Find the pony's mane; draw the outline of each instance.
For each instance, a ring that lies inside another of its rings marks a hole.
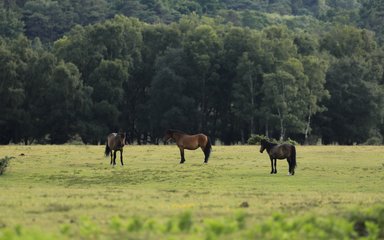
[[[263,143],[264,141],[265,145],[271,146],[275,146],[279,144],[275,143],[274,143],[264,139],[260,142]]]

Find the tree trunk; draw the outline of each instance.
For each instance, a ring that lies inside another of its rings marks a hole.
[[[254,83],[252,79],[252,74],[249,74],[250,93],[251,106],[251,110],[250,127],[250,133],[252,136],[254,129],[254,97]],[[251,69],[249,69],[249,72],[251,72]]]
[[[202,82],[202,88],[201,92],[202,96],[201,103],[201,114],[199,130],[200,132],[204,132],[206,128],[206,78],[206,74],[204,74]]]
[[[304,144],[307,145],[309,144],[308,139],[310,127],[311,119],[311,109],[310,111],[308,117],[306,126],[304,134],[305,136]]]
[[[284,120],[280,110],[278,107],[278,112],[280,123],[280,141],[283,141],[285,136]]]

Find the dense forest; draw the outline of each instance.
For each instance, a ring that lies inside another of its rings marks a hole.
[[[384,132],[384,1],[375,0],[145,0],[2,0],[0,6],[0,143],[48,143],[57,144],[77,140],[92,144],[102,143],[109,132],[123,130],[128,133],[129,141],[141,144],[158,143],[167,128],[180,129],[190,133],[204,132],[214,140],[225,144],[244,143],[253,133],[281,139],[290,138],[302,143],[345,144],[382,144]]]

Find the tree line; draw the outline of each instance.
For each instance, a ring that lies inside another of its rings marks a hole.
[[[303,143],[314,143],[320,140],[325,144],[382,143],[384,130],[384,52],[380,34],[368,24],[377,20],[366,12],[368,7],[380,11],[383,5],[368,5],[357,1],[339,8],[326,5],[321,15],[314,7],[319,1],[305,5],[297,1],[285,1],[296,16],[285,16],[267,13],[273,9],[264,1],[133,1],[88,1],[77,8],[76,1],[6,1],[0,11],[0,96],[0,143],[5,144],[11,142],[64,143],[76,137],[87,143],[93,144],[105,141],[105,136],[112,131],[125,130],[131,142],[158,144],[166,128],[175,128],[190,132],[203,132],[226,144],[245,142],[253,134],[262,134],[279,139],[292,138]],[[195,4],[200,10],[191,7],[186,13],[176,7],[182,4]],[[154,9],[158,9],[157,20],[146,19]],[[356,18],[353,25],[342,23],[341,16],[349,19]],[[336,18],[329,9],[345,12]],[[174,17],[165,17],[167,11],[160,9],[168,9]],[[93,11],[82,11],[87,7],[93,6]],[[119,14],[125,9],[135,12]],[[276,0],[276,7],[285,5]],[[149,2],[162,4],[157,8]],[[59,11],[64,5],[68,11]],[[302,10],[293,11],[292,6]]]

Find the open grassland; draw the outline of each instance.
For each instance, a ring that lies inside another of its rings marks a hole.
[[[296,237],[319,238],[339,237],[354,238],[365,235],[373,239],[384,237],[384,147],[362,146],[297,146],[297,167],[295,176],[287,176],[287,161],[277,161],[277,175],[270,175],[270,162],[266,153],[260,155],[258,146],[213,146],[213,152],[208,164],[204,164],[202,151],[186,151],[186,163],[179,165],[179,150],[174,146],[125,146],[124,151],[125,166],[110,167],[108,158],[103,157],[104,146],[77,146],[73,145],[51,146],[14,146],[0,146],[0,158],[7,156],[12,157],[4,174],[0,176],[0,239],[34,236],[38,239],[70,239],[74,238],[91,239],[183,239],[247,238],[280,239]]]

